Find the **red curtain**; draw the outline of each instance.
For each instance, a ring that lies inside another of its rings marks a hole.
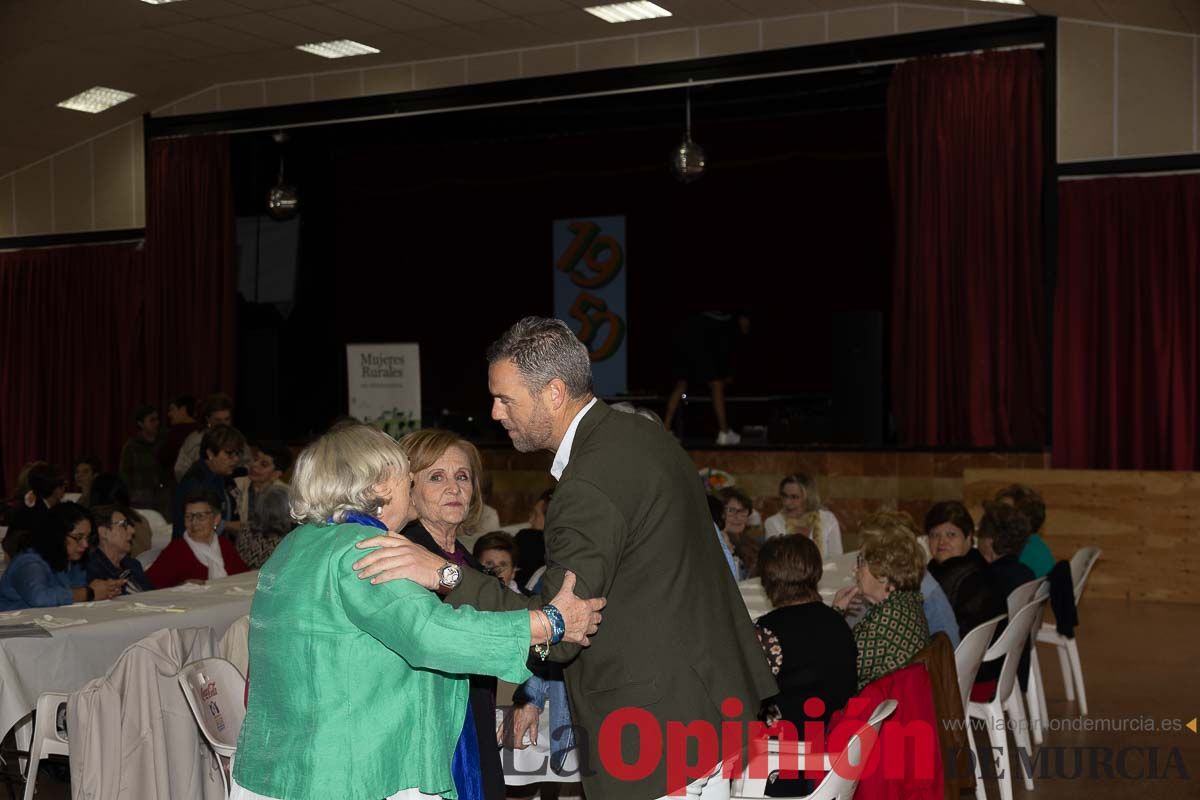
[[[217,390],[233,393],[236,268],[229,148],[225,136],[155,142],[151,147],[145,250],[130,244],[37,249],[0,253],[0,454],[0,483],[8,493],[22,464],[41,458],[66,468],[81,454],[97,455],[106,469],[115,469],[121,445],[134,432],[133,410],[143,402],[164,407],[169,398],[184,392],[199,396]]]
[[[0,252],[0,387],[0,457],[4,479],[10,486],[22,464],[35,459],[45,459],[69,469],[72,459],[86,453],[95,454],[113,467],[121,445],[133,428],[132,409],[158,394],[144,367],[145,347],[157,337],[146,325],[150,310],[159,300],[142,253],[130,244]]]
[[[160,382],[163,399],[185,391],[199,398],[218,390],[233,395],[235,375],[236,297],[236,244],[228,136],[159,139],[150,143],[148,170],[146,253],[156,270],[161,289],[162,347]]]
[[[1200,175],[1065,181],[1059,187],[1060,234],[1054,327],[1054,419],[1053,465],[1058,468],[1167,469],[1190,470],[1200,468],[1197,417],[1200,338],[1197,320],[1200,291]]]
[[[903,445],[999,447],[1044,445],[1045,439],[1043,272],[1041,255],[1042,133],[1042,63],[1036,51],[1019,50],[909,61],[896,67],[888,93],[888,144],[895,218],[891,368],[893,405],[899,441]]]

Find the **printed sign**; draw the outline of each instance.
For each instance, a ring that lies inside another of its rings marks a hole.
[[[419,430],[421,413],[419,346],[414,343],[394,343],[390,344],[347,344],[349,415],[361,421],[377,426],[396,438],[411,430]]]
[[[627,381],[626,336],[625,217],[617,216],[561,220],[553,222],[554,288],[554,315],[568,324],[587,348],[592,364],[595,393],[602,396],[625,394]]]

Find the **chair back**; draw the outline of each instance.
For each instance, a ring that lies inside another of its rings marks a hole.
[[[1043,586],[1048,584],[1048,578],[1043,577],[1034,579],[1013,589],[1007,597],[1007,608],[1010,619],[1014,617],[1017,612],[1035,598]],[[1045,592],[1048,594],[1048,587]]]
[[[1048,599],[1033,599],[1011,617],[1009,623],[998,640],[990,646],[984,656],[983,661],[988,662],[1003,658],[1003,660],[995,697],[1002,701],[1011,693],[1023,649],[1029,640],[1031,630],[1035,621],[1039,619]]]
[[[1102,549],[1092,546],[1079,549],[1072,557],[1070,561],[1070,567],[1075,598],[1076,606],[1078,606],[1089,576],[1096,562],[1102,553]]]
[[[159,511],[153,509],[136,508],[132,510],[145,520],[151,531],[151,547],[162,548],[169,544],[172,538],[173,526]]]
[[[872,749],[879,738],[878,734],[883,723],[897,708],[897,700],[889,699],[879,703],[867,721],[863,723],[847,743],[846,749],[828,759],[829,770],[812,794],[808,795],[804,800],[850,800],[853,796],[859,780],[858,776],[870,755]],[[730,800],[746,800],[765,797],[767,779],[745,777],[739,782],[735,781],[736,794],[730,794]],[[780,740],[768,740],[767,769],[768,774],[780,769]],[[804,769],[805,757],[802,753],[797,758],[802,773]],[[873,729],[875,735],[863,739],[863,735],[868,728]],[[797,748],[797,743],[788,741],[783,743],[790,749]]]
[[[997,628],[1006,615],[998,615],[974,628],[964,636],[955,651],[956,667],[964,714],[969,706],[970,693],[979,669]]]
[[[232,756],[236,749],[238,737],[245,715],[244,697],[246,685],[246,680],[233,664],[224,659],[213,657],[187,664],[177,673],[177,678],[194,716],[205,738],[218,754],[227,757]]]
[[[249,614],[239,618],[232,623],[221,639],[219,646],[219,651],[223,657],[235,666],[243,675],[248,674],[248,646]]]

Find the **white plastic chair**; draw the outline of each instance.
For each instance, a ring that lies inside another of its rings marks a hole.
[[[27,762],[25,782],[24,800],[33,800],[40,762],[51,755],[69,755],[69,745],[66,739],[59,735],[57,721],[59,708],[67,703],[69,695],[64,693],[44,692],[39,697],[36,705],[34,727]]]
[[[1080,714],[1084,716],[1088,714],[1087,701],[1080,659],[1075,638],[1067,638],[1058,633],[1055,624],[1044,622],[1036,631],[1036,641],[1054,645],[1057,649],[1067,700],[1072,701],[1078,696]],[[1077,551],[1070,560],[1070,566],[1076,606],[1078,607],[1092,569],[1102,553],[1102,549],[1095,547],[1084,547]]]
[[[173,527],[171,523],[165,519],[161,513],[154,509],[134,508],[133,511],[145,519],[151,530],[151,548],[162,548],[169,544],[172,537]]]
[[[236,750],[238,737],[245,715],[244,699],[246,687],[246,679],[233,664],[223,658],[208,658],[185,665],[176,676],[178,681],[202,733],[222,764],[222,778],[227,798],[230,790],[225,760],[231,759]]]
[[[1034,599],[1039,589],[1049,581],[1046,577],[1034,579],[1019,586],[1011,591],[1006,599],[1006,603],[1009,617],[1014,617],[1017,612]]]
[[[1001,621],[1006,619],[1006,615],[999,615],[973,628],[964,636],[955,651],[955,661],[966,725],[967,738],[976,774],[976,792],[978,800],[986,800],[983,787],[979,756],[970,727],[970,717],[968,711],[970,704],[970,693],[986,652]]]
[[[1007,753],[1008,767],[998,773],[1001,800],[1012,800],[1011,774],[1014,761],[1007,749],[1006,731],[1011,727],[1018,747],[1030,753],[1031,747],[1027,720],[1017,680],[1018,667],[1022,651],[1029,638],[1033,623],[1038,618],[1046,602],[1045,598],[1032,600],[1011,617],[1008,625],[999,639],[989,647],[983,658],[984,662],[1003,659],[994,697],[988,702],[970,702],[967,711],[968,721],[972,718],[984,720],[992,749]],[[1024,787],[1031,792],[1034,788],[1031,774],[1024,774]],[[981,779],[976,781],[977,798],[985,797]],[[1006,714],[1010,722],[1006,723]]]
[[[858,773],[869,757],[883,723],[897,708],[897,700],[889,699],[879,703],[869,718],[848,741],[846,749],[835,755],[823,754],[823,768],[827,773],[811,794],[804,796],[803,800],[850,800],[854,795],[858,782]],[[729,800],[750,800],[764,797],[768,778],[753,778],[749,776],[750,766],[748,765],[742,777],[734,780]],[[779,769],[780,740],[768,740],[766,774]],[[876,735],[863,740],[862,736],[867,728],[872,728]],[[801,753],[798,757],[801,771],[803,771],[807,756]],[[797,747],[799,743],[788,741],[790,747]]]
[[[1037,633],[1041,627],[1045,609],[1043,604],[1043,609],[1036,617],[1030,631],[1030,667],[1026,697],[1033,742],[1040,745],[1044,740],[1043,727],[1048,719],[1048,714],[1044,686],[1036,644]],[[1048,599],[1050,590],[1049,580],[1044,578],[1033,599],[1039,600]]]

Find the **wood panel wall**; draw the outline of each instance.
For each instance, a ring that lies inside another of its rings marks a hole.
[[[1094,544],[1105,551],[1090,578],[1088,595],[1115,599],[1200,604],[1200,586],[1195,582],[1200,571],[1200,473],[1019,469],[966,469],[963,478],[964,500],[978,518],[983,501],[1008,484],[1023,483],[1041,492],[1048,508],[1044,536],[1056,558],[1066,559],[1080,547]]]

